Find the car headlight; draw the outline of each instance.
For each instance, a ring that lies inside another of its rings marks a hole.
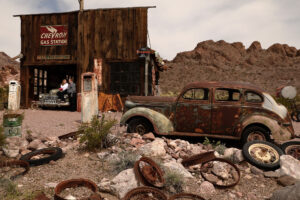
[[[42,99],[43,95],[41,93],[39,96],[39,99]]]

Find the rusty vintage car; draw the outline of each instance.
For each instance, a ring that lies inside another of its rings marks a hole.
[[[283,105],[278,105],[272,96],[256,86],[248,83],[226,82],[199,82],[188,84],[177,97],[141,96],[130,96],[126,98],[124,112],[121,121],[121,125],[128,125],[127,132],[136,132],[143,134],[152,131],[160,135],[202,136],[229,139],[240,140],[244,143],[254,140],[260,140],[273,141],[277,143],[291,139],[295,137],[293,126],[287,110]]]

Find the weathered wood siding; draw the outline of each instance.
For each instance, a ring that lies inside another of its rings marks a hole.
[[[77,63],[77,26],[78,22],[77,13],[69,13],[67,14],[56,14],[34,15],[25,15],[21,16],[21,52],[24,54],[23,65],[35,65],[68,64],[72,64]],[[68,45],[58,46],[40,46],[40,27],[44,25],[68,25]],[[68,60],[37,60],[37,55],[70,55],[72,59]]]

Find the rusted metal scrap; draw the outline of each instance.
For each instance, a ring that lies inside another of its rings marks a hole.
[[[163,176],[163,172],[157,164],[151,159],[147,157],[143,157],[139,159],[141,160],[136,161],[134,167],[134,171],[137,177],[142,184],[156,187],[160,188],[164,186],[165,182],[165,180]]]
[[[182,162],[183,166],[187,167],[199,164],[201,164],[200,172],[201,172],[202,177],[206,180],[210,182],[216,186],[220,188],[226,188],[234,186],[238,184],[240,180],[240,171],[238,167],[235,164],[228,160],[220,158],[216,158],[214,154],[214,151],[204,153],[195,155],[183,160]],[[206,169],[208,168],[208,163],[215,161],[224,162],[226,163],[233,167],[236,172],[236,176],[234,178],[233,176],[234,182],[227,185],[223,185],[218,183],[219,182],[212,181],[204,174],[210,170]]]
[[[18,177],[19,176],[24,175],[29,171],[30,167],[29,163],[25,161],[19,160],[12,160],[8,161],[0,161],[0,168],[9,167],[15,166],[19,166],[25,169],[24,170],[24,171],[9,178],[13,180],[14,179]]]
[[[207,152],[199,154],[194,155],[183,160],[182,163],[183,166],[188,167],[194,165],[200,164],[205,162],[210,161],[215,158],[216,158],[214,154],[214,151],[211,151]]]
[[[123,199],[121,200],[166,200],[168,199],[166,195],[161,191],[155,188],[149,187],[139,187],[134,189],[133,189],[127,193]]]
[[[55,191],[54,199],[57,200],[65,200],[64,198],[60,196],[60,193],[64,190],[68,188],[84,187],[88,188],[95,193],[90,196],[91,197],[86,197],[79,200],[103,200],[103,198],[99,195],[101,194],[97,194],[98,190],[97,185],[93,182],[87,179],[69,179],[71,180],[66,180],[61,182],[56,186]]]
[[[174,200],[184,198],[184,199],[199,200],[205,200],[204,198],[198,195],[190,193],[178,193],[180,194],[176,194],[170,197],[168,200]]]

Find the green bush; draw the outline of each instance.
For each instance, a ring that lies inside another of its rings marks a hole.
[[[81,133],[80,139],[80,143],[85,143],[87,151],[88,150],[93,150],[105,148],[107,143],[106,140],[111,128],[116,124],[116,120],[107,120],[106,121],[105,116],[104,113],[99,121],[97,117],[98,116],[94,116],[90,124],[82,124],[79,128],[79,133]]]
[[[167,170],[166,170],[164,175],[165,181],[165,186],[168,191],[172,193],[179,193],[183,192],[184,180],[184,179],[183,175],[175,171]]]
[[[2,125],[0,125],[0,147],[4,146],[6,143],[6,136],[4,134],[4,130]]]
[[[111,171],[117,174],[127,169],[133,168],[135,163],[138,159],[138,154],[135,153],[130,151],[124,151],[118,154],[118,158],[109,162],[109,164],[111,167]]]

